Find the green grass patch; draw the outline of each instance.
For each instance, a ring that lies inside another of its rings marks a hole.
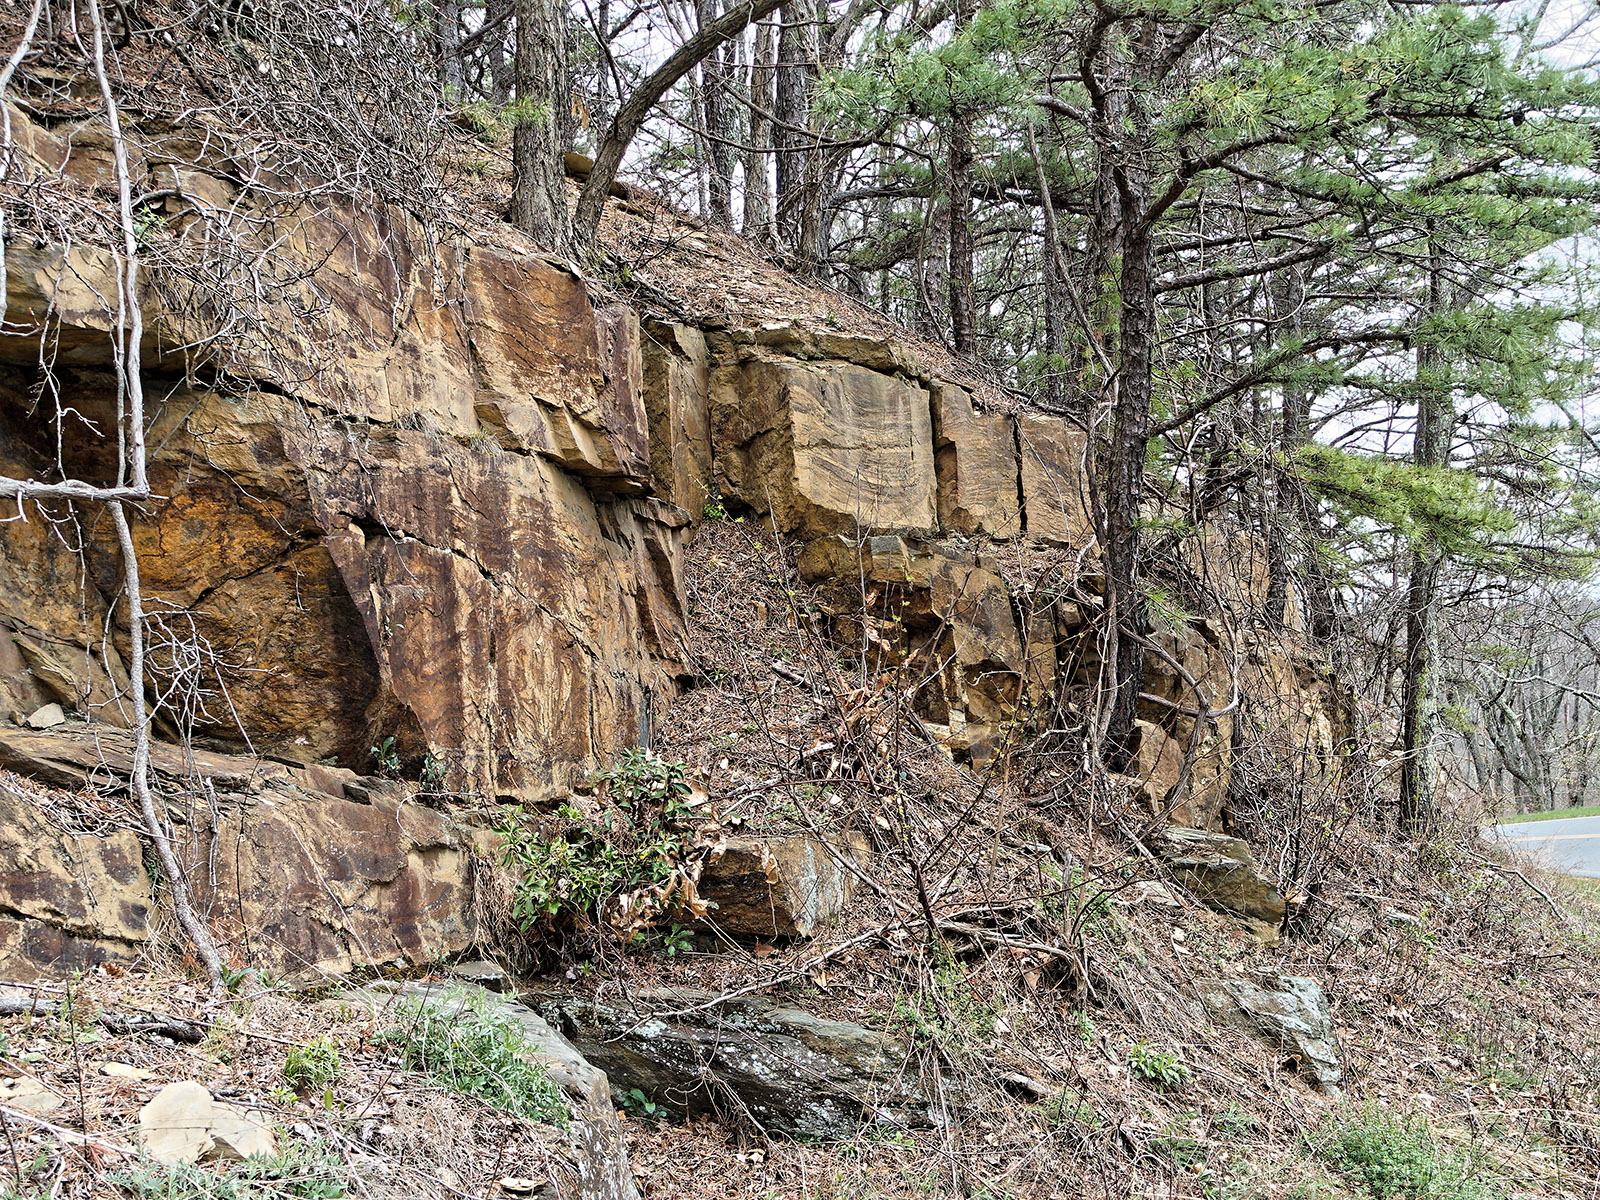
[[[298,1091],[304,1092],[325,1089],[338,1079],[341,1069],[341,1061],[337,1047],[328,1039],[320,1038],[305,1046],[291,1048],[286,1055],[283,1074],[288,1083]]]
[[[1392,1114],[1370,1104],[1356,1113],[1328,1121],[1313,1136],[1313,1145],[1318,1154],[1356,1190],[1376,1200],[1502,1200],[1505,1192],[1471,1155],[1441,1147],[1428,1123],[1421,1117]]]
[[[534,1057],[538,1048],[529,1042],[521,1025],[501,1011],[485,996],[455,990],[438,999],[409,999],[400,1006],[401,1024],[384,1031],[379,1037],[400,1048],[405,1067],[423,1073],[450,1090],[475,1097],[524,1119],[564,1125],[568,1112],[560,1089]]]
[[[224,1171],[185,1164],[163,1164],[144,1160],[131,1169],[109,1175],[105,1180],[142,1200],[336,1200],[347,1195],[343,1160],[337,1152],[317,1141],[288,1142],[279,1154],[254,1156]]]
[[[1507,814],[1497,819],[1497,824],[1504,825],[1563,819],[1590,817],[1600,817],[1600,805],[1589,805],[1585,806],[1519,814]]]
[[[1568,892],[1582,896],[1593,902],[1600,903],[1600,879],[1576,876],[1564,876],[1561,881],[1562,888]]]

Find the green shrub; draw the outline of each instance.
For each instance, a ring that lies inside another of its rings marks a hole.
[[[291,1048],[286,1056],[282,1074],[288,1083],[298,1091],[304,1092],[327,1088],[338,1078],[341,1068],[340,1056],[337,1048],[328,1038],[320,1038],[305,1046]]]
[[[612,769],[600,775],[603,796],[612,806],[595,816],[583,816],[573,809],[562,810],[574,823],[563,835],[551,837],[528,825],[523,809],[513,809],[495,830],[502,838],[502,863],[516,875],[511,916],[525,932],[540,924],[608,925],[628,935],[649,924],[660,912],[665,886],[693,847],[691,791],[682,764],[665,760],[645,751],[627,750]]]
[[[1040,1116],[1048,1127],[1067,1127],[1076,1126],[1088,1130],[1099,1129],[1102,1123],[1097,1112],[1080,1092],[1070,1087],[1063,1087],[1060,1091],[1043,1102],[1040,1108]]]
[[[934,964],[925,985],[896,999],[891,1021],[914,1040],[949,1047],[963,1047],[992,1037],[1000,1012],[993,999],[982,994],[969,982],[959,964],[945,950]]]
[[[377,773],[382,776],[392,778],[398,777],[402,766],[400,757],[394,747],[395,738],[391,735],[372,747],[370,751]]]
[[[1356,1187],[1364,1188],[1374,1200],[1494,1200],[1502,1194],[1480,1175],[1470,1156],[1441,1150],[1423,1118],[1392,1115],[1370,1104],[1357,1114],[1333,1120],[1319,1131],[1317,1139],[1322,1157]]]
[[[450,768],[448,762],[437,756],[430,750],[425,755],[419,778],[420,792],[436,795],[446,795],[446,785]]]
[[[1180,1061],[1174,1053],[1153,1047],[1143,1042],[1139,1042],[1130,1047],[1126,1057],[1131,1073],[1156,1087],[1171,1089],[1186,1085],[1192,1078],[1192,1070]]]
[[[106,1181],[143,1200],[333,1200],[347,1195],[342,1156],[319,1141],[289,1141],[276,1156],[254,1156],[223,1173],[193,1165],[142,1161],[131,1169],[107,1176]]]
[[[1216,1136],[1224,1138],[1243,1138],[1255,1133],[1258,1127],[1258,1121],[1253,1115],[1235,1105],[1231,1104],[1226,1110],[1212,1118],[1211,1124]]]
[[[526,1120],[563,1124],[568,1113],[560,1089],[548,1076],[543,1066],[530,1057],[537,1052],[518,1022],[496,1010],[492,1002],[480,994],[454,990],[440,1000],[408,1000],[400,1006],[404,1024],[384,1031],[380,1038],[400,1047],[404,1064],[456,1092],[475,1097]]]
[[[505,141],[505,131],[498,110],[486,101],[478,100],[462,106],[456,110],[454,117],[457,125],[473,134],[486,143],[497,146]]]
[[[639,1118],[650,1119],[662,1114],[661,1106],[654,1101],[641,1088],[635,1087],[619,1094],[619,1100],[622,1107],[628,1112]]]

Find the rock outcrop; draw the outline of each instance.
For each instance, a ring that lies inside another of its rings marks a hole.
[[[650,733],[684,677],[686,607],[678,560],[684,532],[716,506],[757,515],[793,543],[841,646],[908,676],[925,730],[960,760],[983,764],[1051,713],[1065,713],[1101,683],[1104,606],[1088,502],[1088,436],[1066,419],[991,405],[907,341],[747,318],[699,328],[641,316],[520,243],[515,236],[437,241],[403,213],[332,208],[256,214],[277,241],[265,302],[236,309],[201,303],[181,275],[144,280],[151,499],[133,530],[153,626],[152,686],[181,699],[184,729],[165,717],[157,735],[200,748],[194,759],[169,746],[172,794],[224,793],[215,836],[193,832],[184,849],[215,864],[216,914],[250,956],[263,944],[291,962],[329,967],[451,954],[470,943],[468,841],[446,815],[390,798],[355,776],[383,770],[483,801],[546,802]],[[1157,821],[1221,831],[1241,727],[1332,765],[1339,740],[1326,686],[1293,644],[1246,634],[1269,591],[1253,538],[1211,533],[1180,545],[1173,569],[1205,580],[1203,612],[1177,619],[1148,658],[1137,756],[1126,782]],[[116,790],[128,683],[118,546],[100,510],[30,502],[0,528],[0,725],[32,726],[38,737],[0,764],[76,789],[93,778]],[[115,262],[94,248],[19,237],[6,245],[6,328],[0,339],[0,475],[113,479],[117,390],[109,362]],[[0,849],[19,876],[0,887],[0,949],[39,969],[124,956],[139,945],[151,895],[132,835],[59,827],[21,810],[3,815]],[[172,236],[198,229],[204,207],[252,206],[221,159],[195,162],[192,138],[136,132],[132,151]],[[20,177],[105,185],[109,166],[12,108]],[[802,935],[823,919],[807,898],[770,895],[761,935]],[[71,397],[70,413],[35,401],[52,387]]]
[[[158,744],[153,764],[159,789],[174,797],[172,816],[185,822],[192,811],[176,799],[197,789],[215,804],[215,819],[181,827],[180,848],[209,869],[194,872],[197,902],[234,958],[286,971],[347,972],[354,964],[432,963],[467,950],[475,941],[471,883],[473,834],[445,813],[406,800],[410,790],[343,771],[195,751],[190,757]],[[15,980],[82,969],[101,961],[130,961],[147,948],[154,887],[133,828],[138,820],[126,798],[111,796],[112,810],[86,814],[120,830],[74,832],[61,826],[87,823],[84,815],[46,811],[0,779],[0,976]],[[0,765],[77,790],[93,781],[108,792],[127,771],[132,739],[119,730],[73,724],[44,735],[0,728]]]
[[[934,1119],[905,1045],[888,1035],[847,1022],[827,1020],[758,996],[724,1000],[702,993],[675,991],[619,1003],[577,997],[528,998],[575,1047],[606,1072],[617,1092],[635,1089],[672,1111],[686,1113],[720,1111],[728,1117],[746,1115],[768,1130],[800,1136],[835,1139],[854,1135],[863,1125],[926,1126]]]
[[[413,770],[431,755],[448,765],[453,786],[483,795],[539,799],[633,743],[672,694],[683,633],[677,560],[682,514],[653,498],[640,328],[632,309],[592,304],[580,279],[528,252],[434,241],[399,213],[332,211],[281,219],[290,281],[250,335],[226,342],[227,387],[203,385],[179,349],[219,333],[153,285],[147,300],[152,502],[134,528],[148,606],[203,650],[196,664],[153,661],[157,671],[187,671],[199,705],[195,731],[214,745],[366,770],[385,738]],[[104,298],[116,292],[107,255],[16,240],[6,247],[8,336],[0,338],[0,474],[28,478],[113,478],[116,443],[93,432],[116,424]],[[117,551],[108,522],[91,512],[82,518],[85,572],[74,539],[58,536],[66,508],[26,504],[23,520],[0,524],[0,718],[22,719],[48,702],[113,723],[124,722],[125,645],[101,635],[117,593]],[[160,140],[139,149],[152,172],[180,173],[180,190],[239,201],[224,171],[169,161]],[[31,396],[42,381],[41,338],[78,416],[58,423],[38,415]],[[67,157],[48,132],[13,110],[36,173]],[[175,225],[192,219],[193,205],[174,195],[166,212]]]
[[[115,828],[115,822],[83,819],[44,808],[19,780],[11,783],[0,770],[0,978],[29,980],[44,970],[62,974],[106,960],[130,959],[143,949],[155,897],[139,839],[129,828]],[[0,767],[16,770],[31,763],[9,749],[15,733],[0,728]]]

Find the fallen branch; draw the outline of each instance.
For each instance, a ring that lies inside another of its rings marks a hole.
[[[176,1041],[194,1044],[204,1040],[207,1032],[203,1026],[182,1019],[156,1014],[137,1014],[103,1011],[96,1014],[95,1022],[114,1034],[152,1034],[166,1037]],[[63,1007],[61,1002],[30,999],[0,999],[0,1016],[35,1015],[43,1016],[58,1015]]]
[[[1468,848],[1467,853],[1484,865],[1495,871],[1515,877],[1546,902],[1559,920],[1570,927],[1571,920],[1550,895],[1543,890],[1518,869],[1510,866],[1496,863],[1487,857]]]
[[[141,1156],[137,1150],[72,1130],[15,1108],[0,1106],[0,1111],[8,1120],[14,1118],[49,1132],[66,1144],[89,1147],[130,1158]]]

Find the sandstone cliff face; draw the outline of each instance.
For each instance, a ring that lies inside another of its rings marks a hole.
[[[249,949],[252,935],[282,961],[327,966],[440,957],[471,944],[469,838],[440,812],[382,805],[327,771],[372,772],[386,738],[409,775],[445,769],[450,788],[489,800],[540,801],[650,735],[684,672],[685,606],[678,565],[682,537],[713,500],[754,515],[794,541],[842,645],[872,645],[878,667],[928,666],[916,706],[953,753],[981,763],[1065,690],[1098,685],[1098,601],[1083,432],[1056,417],[988,411],[904,342],[779,325],[698,329],[592,300],[583,282],[535,254],[480,243],[435,241],[398,213],[318,210],[273,217],[280,242],[270,303],[243,317],[185,303],[182,287],[147,287],[151,501],[134,525],[148,607],[158,617],[153,685],[180,702],[200,743],[233,763],[221,775],[250,777],[189,852],[217,856],[215,916]],[[1241,637],[1263,599],[1260,571],[1227,562],[1220,609],[1168,634],[1151,661],[1134,782],[1154,812],[1199,828],[1222,827],[1241,689],[1269,695],[1284,734],[1331,760],[1335,734],[1318,684],[1289,646]],[[18,723],[51,702],[92,729],[128,723],[118,556],[109,524],[95,508],[29,504],[0,527],[0,722]],[[7,248],[6,336],[0,337],[0,474],[111,478],[116,397],[107,344],[114,263],[96,252],[18,237]],[[35,815],[5,812],[0,867],[57,883],[0,897],[0,961],[77,964],[138,949],[151,886],[128,835],[47,834]],[[217,208],[240,200],[225,172],[200,169],[155,138],[137,148],[149,184],[182,193],[163,201],[171,228],[193,221],[194,196]],[[67,164],[92,186],[108,175],[13,108],[26,170],[43,177]],[[200,370],[182,354],[237,316],[242,329]],[[10,765],[38,775],[53,753],[32,743]],[[99,884],[72,885],[66,862],[83,863]],[[79,760],[58,782],[85,784],[93,764]],[[1228,711],[1195,730],[1197,706]],[[279,760],[251,777],[252,754]],[[1201,567],[1227,559],[1199,547]]]
[[[173,799],[198,792],[205,798],[198,809],[172,803],[179,847],[191,864],[198,902],[233,962],[339,974],[358,964],[435,962],[468,949],[475,939],[471,883],[475,838],[444,813],[409,802],[409,788],[359,778],[347,770],[180,749],[157,742],[151,763],[158,792]],[[132,761],[132,735],[103,726],[69,722],[43,733],[0,727],[0,951],[0,978],[19,979],[83,969],[103,961],[131,961],[150,948],[156,887],[132,824],[123,781]],[[63,790],[73,798],[50,803],[20,775]]]
[[[262,338],[231,342],[226,387],[184,376],[175,346],[203,332],[193,315],[149,295],[152,503],[135,530],[149,606],[210,649],[198,662],[155,661],[171,684],[183,671],[199,705],[196,732],[219,745],[371,770],[371,748],[386,738],[413,768],[430,754],[450,767],[451,785],[483,795],[528,799],[550,794],[640,736],[652,710],[671,698],[683,623],[676,570],[682,516],[647,495],[651,488],[639,324],[631,309],[593,307],[579,280],[533,256],[479,246],[437,245],[389,214],[315,213],[284,230],[296,269],[282,305],[264,310]],[[23,334],[0,339],[0,472],[49,478],[58,452],[67,475],[110,479],[115,391],[105,360],[110,263],[101,256],[18,241],[8,248],[8,315]],[[117,587],[115,542],[99,513],[32,506],[0,529],[0,704],[14,720],[49,700],[114,723],[125,720],[115,697],[125,682],[121,645],[102,636]],[[53,421],[39,403],[41,345],[79,418]],[[186,189],[230,200],[227,181],[187,171]],[[51,161],[50,133],[28,126],[36,164]],[[315,319],[294,319],[297,300]]]

